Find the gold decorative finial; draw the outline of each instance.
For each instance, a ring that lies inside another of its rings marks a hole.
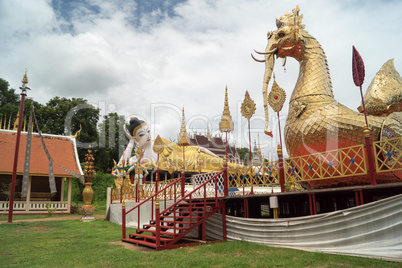
[[[157,154],[159,154],[163,152],[164,148],[164,143],[161,137],[158,135],[154,142],[153,149],[153,151]]]
[[[25,84],[29,83],[28,82],[27,74],[27,70],[26,68],[25,73],[23,77],[22,83]]]
[[[284,90],[281,88],[279,86],[276,82],[275,77],[275,75],[273,75],[274,79],[274,81],[270,92],[268,98],[268,102],[269,104],[275,112],[279,112],[282,108],[286,98],[286,94]]]
[[[75,138],[73,139],[77,138],[77,137],[80,133],[82,129],[82,127],[80,123],[80,128],[76,133],[75,135],[70,135],[70,137]]]
[[[89,181],[94,178],[95,174],[94,163],[94,158],[92,153],[92,149],[91,145],[89,145],[88,152],[85,156],[85,161],[86,159],[84,171],[83,169],[84,176],[87,180],[87,182],[91,182]]]
[[[182,121],[181,128],[178,141],[178,145],[183,146],[188,146],[189,144],[189,139],[186,130],[185,119],[184,108],[183,106],[182,113]]]
[[[250,119],[255,112],[256,108],[256,105],[252,99],[251,99],[248,91],[246,91],[244,100],[241,106],[241,112],[243,116],[247,119]]]
[[[219,123],[219,130],[222,132],[232,132],[234,129],[234,124],[231,117],[229,109],[228,100],[227,85],[225,91],[225,96],[224,109],[222,117],[220,122]]]

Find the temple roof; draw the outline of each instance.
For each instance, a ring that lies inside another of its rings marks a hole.
[[[203,135],[195,134],[190,139],[190,145],[199,146],[203,147],[207,149],[221,157],[226,154],[225,153],[226,149],[225,147],[225,143],[222,139],[221,137],[213,137],[209,138]],[[230,159],[237,158],[238,154],[235,147],[230,145],[228,147],[228,158]]]
[[[42,134],[45,143],[50,155],[56,163],[69,170],[82,175],[82,172],[76,148],[75,139],[67,136]],[[16,136],[17,132],[8,130],[0,130],[0,174],[12,174],[14,159]],[[33,132],[32,137],[31,149],[30,172],[31,175],[48,176],[49,172],[49,162],[44,150],[39,135]],[[25,160],[25,156],[27,136],[27,132],[22,132],[20,142],[18,159],[17,174],[22,174]],[[73,177],[71,175],[59,167],[58,165],[54,164],[54,173],[56,177]]]

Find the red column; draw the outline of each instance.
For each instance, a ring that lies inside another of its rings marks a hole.
[[[224,160],[224,171],[223,175],[224,183],[224,197],[227,197],[228,195],[228,180],[227,165],[227,161],[226,161],[227,159],[225,155]]]
[[[160,224],[160,218],[159,216],[160,212],[159,201],[157,201],[155,205],[155,213],[156,231],[156,246],[159,247],[160,245],[160,229],[161,231]]]
[[[126,237],[126,214],[125,203],[123,200],[122,207],[122,239],[125,239]]]
[[[10,192],[9,213],[8,218],[8,223],[12,223],[13,208],[14,202],[15,187],[16,181],[16,175],[18,162],[18,158],[20,141],[21,132],[23,116],[23,112],[26,94],[24,92],[26,91],[22,90],[24,91],[21,94],[21,100],[19,114],[18,128],[17,132],[15,149],[14,162],[13,170],[11,187]]]
[[[316,205],[316,201],[315,194],[313,193],[311,194],[309,194],[309,201],[310,211],[310,215],[316,215],[317,213]]]
[[[374,161],[373,146],[372,142],[369,136],[369,131],[366,125],[365,127],[364,133],[365,139],[365,144],[367,156],[368,165],[370,178],[371,185],[376,185],[375,173],[376,173]]]
[[[285,185],[284,187],[285,181],[284,168],[283,159],[282,150],[280,145],[278,144],[278,154],[279,172],[280,184],[281,188],[281,192],[285,192]]]
[[[363,189],[359,190],[360,198],[360,204],[363,205],[364,203],[363,194],[363,190],[361,190]]]
[[[313,209],[312,200],[312,196],[313,195],[309,194],[309,201],[310,215],[313,215]]]
[[[355,195],[356,205],[357,206],[361,205],[359,203],[359,196],[357,191],[355,191]]]
[[[184,170],[183,168],[181,179],[181,196],[184,197],[185,193],[185,175]]]
[[[317,213],[316,204],[316,198],[314,192],[312,195],[313,203],[314,215],[318,214]]]

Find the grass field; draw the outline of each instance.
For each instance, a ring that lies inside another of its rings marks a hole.
[[[127,249],[120,243],[121,237],[121,226],[100,219],[93,222],[81,222],[77,220],[63,220],[24,222],[9,224],[0,224],[0,231],[1,242],[0,251],[0,267],[335,267],[401,267],[401,263],[396,263],[373,259],[318,253],[314,253],[288,249],[274,248],[242,241],[216,243],[156,252],[142,247],[140,252],[136,246],[125,244],[137,251]],[[129,228],[128,233],[135,231]]]

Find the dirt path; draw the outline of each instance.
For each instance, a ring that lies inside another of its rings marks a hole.
[[[15,220],[11,221],[14,223],[23,222],[31,222],[44,221],[48,221],[67,220],[78,220],[82,217],[80,216],[61,216],[63,217],[57,217],[41,218],[31,219]],[[96,219],[100,219],[105,218],[105,215],[94,215],[95,220]],[[6,221],[0,221],[0,224],[9,223]]]

